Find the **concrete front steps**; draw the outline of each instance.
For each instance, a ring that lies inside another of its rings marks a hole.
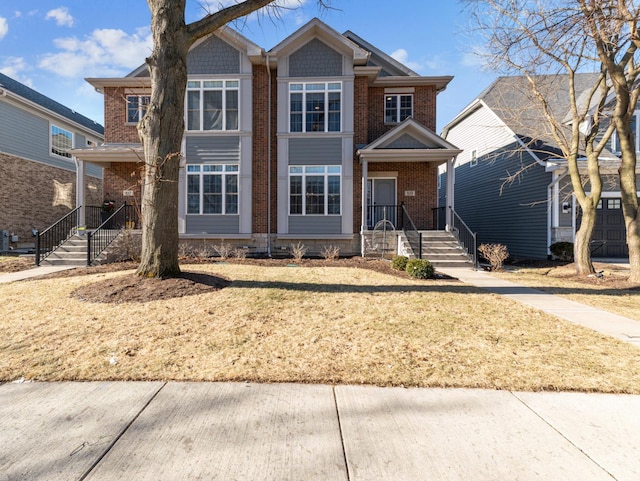
[[[422,231],[422,258],[430,261],[436,269],[440,267],[468,267],[472,269],[473,265],[466,252],[459,244],[456,238],[451,233],[444,231]],[[401,235],[401,241],[405,246],[405,251],[412,252],[404,235]],[[417,253],[408,257],[417,258]]]
[[[87,240],[86,236],[80,236],[76,234],[71,237],[51,253],[51,254],[41,261],[41,265],[60,266],[87,266]],[[105,255],[104,253],[92,262],[93,265],[100,264]]]

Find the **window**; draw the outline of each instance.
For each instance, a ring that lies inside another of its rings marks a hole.
[[[403,95],[385,94],[385,123],[398,123],[403,121],[407,118],[412,116],[412,107],[413,95]]]
[[[477,166],[478,162],[477,157],[477,152],[476,150],[472,150],[471,154],[470,167],[472,167]]]
[[[150,102],[150,96],[146,95],[126,95],[127,108],[127,112],[126,123],[136,123],[143,118],[146,113],[148,106]]]
[[[631,117],[631,130],[634,135],[634,140],[636,152],[640,152],[640,146],[638,143],[638,139],[640,139],[640,132],[637,130],[640,126],[637,121],[638,115],[637,113]],[[617,131],[614,131],[611,138],[612,151],[617,153],[621,152],[621,148]]]
[[[55,155],[64,157],[71,158],[71,154],[69,151],[73,146],[73,134],[70,132],[54,125],[51,125],[51,153]]]
[[[290,97],[290,132],[341,132],[341,90],[342,84],[338,82],[330,82],[328,83],[293,83],[289,85]]]
[[[232,164],[228,165],[210,164],[202,165],[187,165],[187,214],[238,214],[238,165]]]
[[[239,120],[239,80],[228,80],[224,81],[187,81],[187,131],[219,131],[238,130]]]
[[[289,166],[289,181],[290,215],[340,215],[341,211],[341,166]]]
[[[617,210],[621,209],[621,199],[617,198],[619,199],[607,199],[607,209],[612,210]]]

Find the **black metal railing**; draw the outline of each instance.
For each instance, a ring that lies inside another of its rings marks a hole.
[[[400,229],[402,224],[402,211],[400,205],[367,205],[367,225],[369,229],[374,229],[377,223],[381,221],[388,221],[392,223],[395,229]]]
[[[35,231],[36,244],[35,263],[38,267],[43,260],[65,241],[76,233],[79,222],[79,217],[80,207],[77,207],[45,230],[41,232]]]
[[[102,223],[92,232],[87,230],[87,266],[91,265],[100,254],[116,239],[123,229],[127,228],[132,229],[138,228],[140,224],[139,214],[135,206],[124,204],[112,212],[102,212]]]
[[[478,269],[477,238],[476,233],[472,231],[455,211],[452,207],[448,207],[452,215],[451,224],[450,228],[452,233],[456,238],[461,246],[465,249],[469,258],[473,264],[473,269]]]
[[[414,254],[417,258],[422,259],[422,233],[416,228],[414,223],[408,213],[403,203],[401,206],[402,229]]]
[[[94,229],[101,225],[103,221],[103,216],[105,213],[101,206],[85,206],[85,225],[87,229]]]

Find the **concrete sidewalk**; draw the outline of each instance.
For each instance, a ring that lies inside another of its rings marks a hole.
[[[51,273],[77,268],[77,266],[39,266],[31,269],[10,273],[0,274],[0,284],[33,278]]]
[[[640,477],[640,396],[569,393],[531,393],[460,389],[415,389],[291,384],[94,382],[90,383],[29,383],[0,385],[0,480],[61,481],[165,480],[330,481],[500,480],[637,481]]]
[[[635,320],[576,302],[532,288],[522,286],[493,276],[483,271],[476,271],[466,268],[443,268],[438,270],[445,274],[458,279],[465,284],[472,285],[509,298],[558,317],[635,345],[640,347],[640,321]]]

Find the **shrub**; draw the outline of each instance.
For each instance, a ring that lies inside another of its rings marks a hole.
[[[405,256],[398,255],[393,258],[391,263],[391,267],[396,270],[403,271],[407,270],[406,269],[407,263],[409,259]]]
[[[293,257],[295,262],[300,262],[305,255],[307,251],[307,247],[303,244],[299,242],[296,244],[291,244],[291,253]]]
[[[405,270],[409,275],[415,278],[422,279],[428,279],[433,277],[435,270],[432,264],[428,260],[422,259],[413,259],[407,261],[406,265]]]
[[[509,256],[508,250],[506,246],[502,244],[481,244],[478,248],[478,250],[486,260],[490,262],[492,271],[497,271],[501,270],[504,262]]]
[[[241,260],[245,260],[247,256],[247,249],[241,247],[233,250],[233,255],[236,259]]]
[[[556,242],[550,246],[550,250],[554,257],[567,261],[573,260],[574,253],[573,251],[574,245],[570,242]]]
[[[215,245],[214,248],[215,252],[217,253],[221,260],[223,260],[228,259],[231,255],[233,251],[233,247],[231,245],[227,244],[226,245],[224,241],[219,245]]]
[[[338,259],[340,251],[340,248],[337,246],[328,245],[330,246],[324,246],[321,251],[321,253],[322,257],[326,260],[334,260]]]

